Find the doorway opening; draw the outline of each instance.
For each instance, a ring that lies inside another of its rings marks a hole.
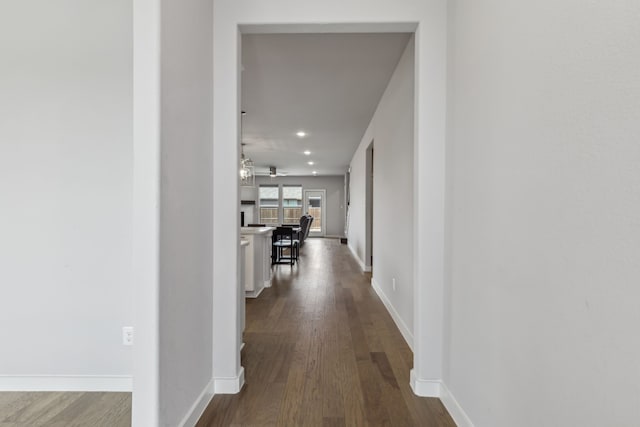
[[[240,59],[238,110],[243,112],[238,151],[251,160],[255,174],[253,190],[240,189],[241,203],[249,202],[245,197],[255,200],[256,224],[277,227],[285,225],[288,210],[302,208],[302,213],[314,217],[307,237],[339,237],[348,225],[349,215],[353,224],[353,242],[349,247],[363,272],[372,272],[374,245],[374,137],[381,134],[377,140],[380,158],[380,172],[386,173],[386,185],[380,187],[401,195],[397,189],[412,188],[406,182],[396,183],[401,179],[411,180],[413,169],[405,166],[412,162],[413,126],[405,117],[413,117],[415,94],[414,78],[415,58],[415,31],[405,31],[353,33],[345,32],[294,33],[245,32],[241,25],[238,39],[238,50]],[[388,284],[387,276],[398,276],[391,269],[404,269],[400,283],[411,286],[412,265],[400,263],[386,269],[380,268],[379,283]],[[312,183],[322,181],[332,166],[340,172],[340,195]],[[341,209],[346,210],[344,200],[355,201],[349,214],[330,212],[331,204],[342,203]],[[377,212],[387,220],[393,216],[394,203],[387,203],[387,209]],[[287,194],[293,186],[302,190],[302,201]],[[411,217],[406,215],[400,219],[407,224],[406,233],[410,232]],[[403,311],[404,322],[409,323],[412,313],[409,308]],[[391,258],[380,253],[381,267]],[[350,69],[353,60],[349,57],[359,58],[355,71]],[[345,136],[344,127],[356,128],[352,133]],[[390,135],[397,125],[403,130],[397,134]],[[408,240],[404,247],[412,252],[412,244]],[[369,103],[366,108],[360,107],[363,98]],[[402,111],[406,114],[390,114],[389,111]],[[409,296],[405,305],[410,307],[412,302]],[[405,209],[404,213],[412,214],[413,209]],[[347,173],[353,164],[355,173]],[[380,64],[385,66],[386,73],[382,73]],[[336,227],[336,217],[340,219],[340,226]],[[388,195],[382,192],[380,202]],[[403,289],[404,296],[412,292]],[[398,157],[403,161],[390,162]],[[393,78],[397,85],[389,85]],[[412,196],[411,191],[403,194]]]
[[[238,264],[239,251],[228,251],[228,242],[237,239],[239,219],[239,197],[237,190],[229,191],[228,178],[236,175],[239,158],[239,129],[241,102],[241,39],[244,34],[402,32],[415,33],[415,89],[413,174],[414,218],[411,231],[414,236],[412,277],[414,315],[412,332],[416,339],[414,346],[414,368],[410,382],[416,394],[437,396],[442,375],[442,361],[444,321],[445,210],[446,98],[446,11],[445,2],[436,2],[419,9],[388,9],[386,16],[364,14],[358,9],[357,24],[346,24],[352,15],[339,13],[315,16],[313,11],[298,10],[288,16],[281,10],[260,18],[245,8],[221,8],[214,16],[214,114],[214,191],[215,199],[224,201],[214,206],[214,228],[217,237],[214,243],[214,296],[214,313],[229,319],[228,308],[239,305],[230,289],[238,282],[239,269],[228,269],[229,265]],[[240,378],[239,347],[219,345],[214,350],[214,378]],[[224,342],[226,336],[232,344],[237,325],[223,328],[214,326],[214,342]],[[357,207],[351,190],[350,215],[354,215]],[[236,192],[236,203],[226,203],[231,195]],[[314,24],[319,16],[324,16],[325,24]]]
[[[326,189],[321,189],[319,190],[305,190],[304,203],[305,212],[312,216],[314,218],[309,229],[309,236],[314,237],[322,237],[326,236]]]

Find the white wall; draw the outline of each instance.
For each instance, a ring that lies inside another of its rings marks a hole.
[[[207,0],[193,0],[178,2],[164,0],[161,4],[161,148],[160,169],[161,173],[160,214],[160,283],[159,304],[160,426],[175,426],[191,415],[193,405],[205,405],[211,396],[213,315],[212,310],[213,238],[212,101],[213,97],[212,46],[212,2]]]
[[[366,164],[367,160],[366,153],[367,147],[371,142],[371,138],[367,143],[363,140],[356,150],[350,164],[350,181],[349,186],[350,198],[348,210],[348,224],[347,228],[348,232],[348,245],[364,270],[371,266],[366,261],[366,177]]]
[[[261,184],[296,185],[301,185],[304,190],[326,189],[326,236],[342,236],[344,233],[344,224],[345,220],[344,215],[344,176],[288,176],[275,178],[265,177],[256,177],[256,186]],[[256,192],[256,206],[259,206],[259,200]],[[256,208],[256,215],[255,222],[258,222],[258,211]]]
[[[132,242],[132,12],[130,1],[61,0],[57,1],[27,0],[3,3],[0,12],[0,202],[0,325],[0,343],[0,389],[131,389],[131,348],[121,345],[121,327],[132,324],[131,246]]]
[[[451,159],[451,265],[450,360],[445,381],[475,426],[636,426],[640,417],[640,342],[638,338],[640,287],[640,72],[640,3],[636,1],[602,2],[561,1],[509,2],[455,0],[450,6],[450,76],[449,155]]]
[[[372,141],[374,149],[373,210],[373,256],[372,281],[411,345],[413,340],[413,207],[414,112],[414,42],[413,37],[408,44],[380,101],[375,113],[351,162],[351,197],[348,244],[360,259],[361,264],[369,265],[365,257],[366,238],[365,215],[366,211],[365,190],[366,151]],[[392,281],[396,278],[396,291],[392,287]]]

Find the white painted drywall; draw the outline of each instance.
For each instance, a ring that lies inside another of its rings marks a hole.
[[[191,414],[192,407],[200,405],[202,396],[210,394],[212,374],[213,298],[212,290],[213,200],[212,161],[213,143],[212,134],[213,100],[212,21],[213,17],[212,2],[207,0],[193,0],[177,2],[163,0],[161,4],[161,133],[160,244],[159,341],[160,391],[159,398],[161,426],[176,426]]]
[[[351,206],[348,243],[364,265],[370,265],[364,256],[366,236],[365,219],[365,186],[366,150],[374,140],[373,219],[373,257],[372,276],[375,283],[391,305],[407,333],[413,334],[413,203],[414,100],[414,42],[412,37],[403,53],[351,163]],[[392,279],[396,278],[396,291],[392,289]]]
[[[509,2],[455,0],[451,5],[450,75],[449,155],[451,159],[451,263],[450,358],[445,382],[475,426],[636,426],[640,417],[640,341],[637,337],[640,320],[640,105],[640,3],[636,1],[598,2],[563,1]]]
[[[342,236],[344,232],[344,176],[289,176],[275,178],[265,177],[256,177],[256,186],[261,184],[296,185],[301,185],[304,190],[326,189],[326,236]],[[256,206],[258,206],[259,201],[256,194]]]
[[[353,253],[357,256],[361,266],[365,266],[366,236],[366,150],[371,140],[367,143],[361,143],[355,152],[350,164],[350,195],[348,219],[348,245]]]
[[[215,345],[215,343],[233,343],[235,331],[222,324],[232,322],[236,315],[235,286],[239,279],[239,269],[229,269],[230,265],[238,265],[239,251],[229,251],[228,242],[238,239],[239,201],[237,190],[228,185],[228,177],[237,175],[239,129],[239,25],[246,32],[286,31],[291,32],[412,31],[416,29],[416,123],[414,161],[421,168],[414,168],[414,258],[421,262],[414,262],[414,304],[421,310],[414,310],[414,347],[415,351],[413,377],[417,381],[439,381],[442,377],[444,272],[444,220],[446,101],[446,0],[349,1],[333,0],[312,3],[289,0],[274,0],[267,3],[261,0],[215,0],[214,5],[214,165],[214,199],[226,202],[214,205],[214,325],[214,377],[236,377],[239,372],[239,359],[235,345]]]
[[[54,2],[28,0],[16,2],[3,2],[0,13],[0,283],[0,341],[4,344],[0,356],[0,389],[11,374],[14,388],[51,389],[113,389],[130,388],[132,364],[131,347],[122,346],[121,328],[132,324],[131,244],[132,240],[132,14],[130,1],[61,0]]]

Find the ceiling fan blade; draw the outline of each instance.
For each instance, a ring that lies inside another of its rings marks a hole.
[[[257,176],[271,176],[271,171],[268,169],[255,169],[253,173]],[[285,171],[276,170],[276,177],[283,177],[288,176],[289,172]]]

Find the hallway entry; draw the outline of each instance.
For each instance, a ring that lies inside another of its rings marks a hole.
[[[340,244],[338,239],[309,239],[297,267],[281,266],[274,268],[273,286],[265,290],[257,299],[247,300],[247,318],[241,364],[245,367],[246,384],[238,395],[216,395],[198,423],[198,427],[238,425],[322,426],[385,425],[455,426],[439,399],[416,397],[409,386],[409,372],[413,363],[413,355],[370,283],[370,274],[364,274],[346,246]]]

